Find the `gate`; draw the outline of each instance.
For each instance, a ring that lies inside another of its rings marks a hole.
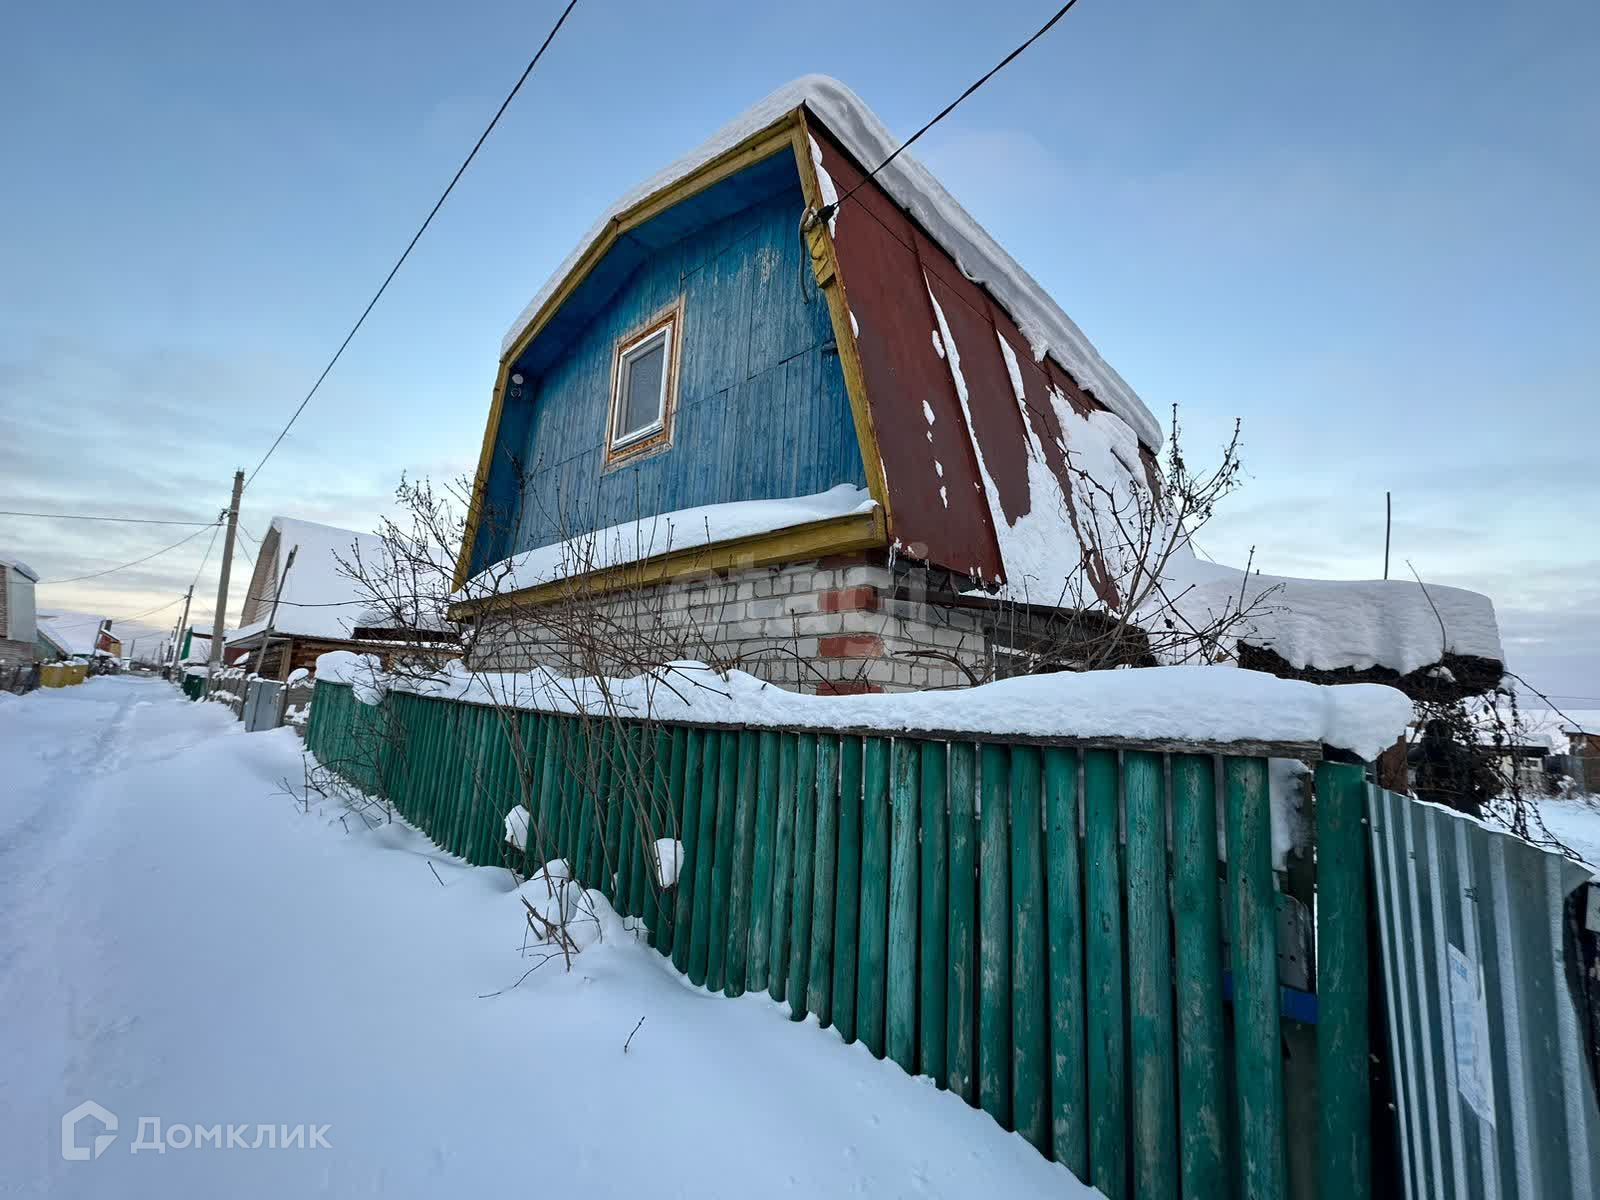
[[[1408,1200],[1471,1200],[1588,1197],[1600,1186],[1600,1124],[1588,1020],[1582,964],[1593,954],[1583,898],[1590,870],[1557,854],[1433,805],[1374,788],[1369,801],[1370,831],[1403,1180]]]

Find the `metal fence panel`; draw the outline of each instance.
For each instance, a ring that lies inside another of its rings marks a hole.
[[[1441,808],[1373,787],[1369,795],[1369,830],[1376,883],[1387,1013],[1405,1193],[1412,1200],[1437,1197],[1470,1200],[1587,1197],[1600,1182],[1600,1115],[1574,993],[1577,967],[1567,961],[1563,922],[1567,897],[1590,877],[1587,869],[1560,856]]]
[[[275,729],[280,723],[282,710],[281,701],[285,684],[275,681],[258,679],[250,681],[246,695],[243,714],[246,732]]]

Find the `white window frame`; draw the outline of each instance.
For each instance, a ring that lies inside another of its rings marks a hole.
[[[612,401],[612,426],[608,443],[610,453],[614,455],[665,431],[675,364],[675,332],[678,318],[674,315],[619,349]],[[659,344],[663,349],[663,363],[655,419],[649,423],[632,430],[625,431],[618,428],[625,416],[627,389],[632,361]]]

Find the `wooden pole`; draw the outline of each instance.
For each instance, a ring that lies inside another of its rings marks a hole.
[[[223,644],[225,633],[226,611],[231,564],[236,536],[239,506],[244,482],[244,472],[240,470],[235,474],[227,517],[225,540],[219,576],[219,582],[208,667],[208,677],[214,677],[223,665]]]

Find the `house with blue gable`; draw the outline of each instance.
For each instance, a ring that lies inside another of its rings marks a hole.
[[[1107,544],[1097,497],[1158,497],[1163,430],[1143,402],[1051,298],[839,82],[811,75],[779,89],[608,209],[506,334],[454,580],[453,617],[473,623],[472,666],[627,670],[682,657],[742,669],[789,687],[833,693],[961,686],[1026,663],[1029,669],[1073,668],[1037,652],[1063,617],[1140,625],[1149,588],[1132,594],[1126,549]],[[1456,633],[1417,662],[1403,633],[1434,619],[1421,594],[1388,583],[1342,600],[1318,581],[1274,580],[1198,561],[1184,538],[1162,561],[1164,594],[1189,598],[1185,620],[1235,596],[1292,594],[1293,604],[1262,605],[1241,628],[1237,649],[1282,674],[1394,679],[1445,664],[1458,679],[1499,672],[1500,646],[1488,600],[1456,589],[1431,589]]]

